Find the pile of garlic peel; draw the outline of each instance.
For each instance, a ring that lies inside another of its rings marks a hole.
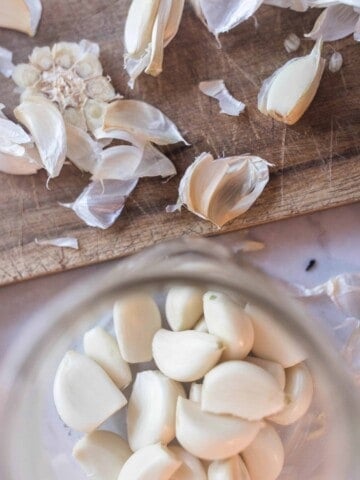
[[[273,425],[292,425],[305,415],[313,399],[313,380],[301,348],[266,312],[253,305],[244,306],[223,293],[187,286],[174,286],[168,291],[165,304],[166,320],[173,330],[164,330],[159,307],[150,294],[141,291],[121,297],[114,306],[113,316],[116,339],[101,327],[95,327],[84,335],[84,354],[72,351],[66,353],[58,368],[54,383],[54,401],[61,419],[70,427],[86,434],[74,446],[73,455],[87,474],[96,480],[217,480],[276,480],[285,462],[282,440]],[[116,412],[124,408],[127,403],[127,442],[116,433],[96,429]],[[127,401],[121,390],[133,382],[129,365],[153,360],[159,370],[143,370],[136,374]],[[182,382],[200,382],[191,384],[188,398]],[[138,336],[140,323],[143,334]],[[176,439],[180,446],[172,445]],[[200,331],[199,322],[204,324]]]

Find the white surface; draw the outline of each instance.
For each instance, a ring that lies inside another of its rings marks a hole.
[[[265,242],[265,249],[258,252],[248,253],[256,264],[270,274],[287,281],[301,283],[309,287],[326,280],[331,276],[344,272],[360,271],[360,203],[306,216],[264,225],[250,230],[250,238]],[[110,263],[106,263],[59,274],[0,288],[0,359],[16,335],[21,335],[21,327],[29,317],[34,312],[44,303],[74,282],[107,268]],[[216,238],[217,241],[233,247],[241,234],[236,232]],[[316,259],[316,264],[311,271],[305,272],[306,267],[311,259]]]

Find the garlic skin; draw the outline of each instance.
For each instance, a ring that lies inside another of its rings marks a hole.
[[[53,391],[55,406],[60,417],[64,423],[75,430],[86,433],[92,432],[109,417],[126,405],[127,401],[123,394],[118,389],[103,369],[95,362],[91,359],[74,351],[68,351],[63,358],[58,367],[55,378]]]
[[[322,38],[323,41],[333,41],[341,39],[353,34],[356,30],[356,26],[359,19],[359,13],[350,5],[344,5],[345,2],[331,4],[328,2],[329,6],[323,10],[313,26],[313,30],[304,36],[316,40]]]
[[[128,444],[118,435],[112,432],[103,430],[95,430],[95,431],[82,437],[75,445],[72,452],[74,458],[80,465],[87,477],[93,480],[117,480],[120,471],[125,463],[132,454]]]
[[[296,340],[294,339],[264,311],[253,305],[247,303],[245,310],[251,318],[255,336],[252,352],[258,357],[278,363],[285,368],[291,367],[305,360],[306,355]]]
[[[193,328],[203,313],[203,303],[202,298],[203,294],[203,290],[195,287],[180,287],[174,287],[170,289],[167,295],[165,308],[166,312],[166,317],[170,327],[174,331],[178,331],[187,330]]]
[[[240,101],[236,99],[231,95],[227,89],[223,80],[214,80],[212,81],[204,81],[199,83],[199,88],[201,92],[210,97],[217,99],[219,103],[220,108],[220,112],[232,116],[237,116],[245,110],[245,104]]]
[[[268,419],[277,424],[284,425],[289,425],[295,422],[304,416],[310,406],[313,397],[314,389],[312,376],[308,368],[304,362],[287,369],[286,370],[286,377],[285,394],[288,400],[286,405],[280,413],[270,416]]]
[[[244,449],[241,455],[244,461],[250,476],[251,480],[276,480],[282,470],[284,462],[284,449],[280,437],[274,428],[267,423],[259,432],[253,441],[248,447]]]
[[[343,58],[340,52],[334,52],[331,56],[329,62],[329,67],[328,67],[331,72],[334,73],[338,72],[341,68],[343,63]]]
[[[218,460],[228,458],[238,453],[248,446],[254,439],[258,433],[261,426],[261,422],[251,422],[229,415],[218,415],[202,411],[199,404],[179,397],[177,402],[176,421],[176,438],[183,448],[195,456],[207,460]]]
[[[155,362],[160,371],[170,378],[182,382],[190,382],[195,381],[203,377],[218,361],[223,351],[223,347],[220,341],[214,336],[206,333],[198,332],[191,330],[176,332],[160,329],[154,335],[152,348]]]
[[[117,480],[169,480],[176,470],[181,466],[181,462],[176,457],[168,448],[158,443],[158,444],[147,446],[133,453],[123,466]]]
[[[12,62],[12,58],[13,56],[12,52],[5,48],[1,47],[0,48],[0,73],[4,75],[4,76],[8,78],[11,77],[12,73],[13,73],[14,65]]]
[[[36,32],[42,13],[42,6],[40,0],[1,0],[0,5],[0,27],[12,29],[28,34],[30,36],[34,36]]]
[[[132,375],[128,364],[121,356],[117,342],[115,338],[103,329],[100,327],[96,327],[85,333],[83,340],[84,351],[87,356],[91,358],[102,367],[119,389],[123,389],[131,383],[132,379]]]
[[[300,45],[300,38],[294,33],[292,33],[288,35],[284,41],[284,46],[285,50],[289,53],[293,52],[299,49]]]
[[[248,356],[245,360],[249,363],[256,365],[262,368],[272,375],[279,385],[282,390],[284,390],[286,380],[285,369],[278,363],[256,357]]]
[[[245,419],[250,421],[259,420],[282,410],[285,405],[284,393],[280,388],[276,380],[265,370],[257,366],[244,361],[228,361],[218,365],[211,370],[205,375],[202,388],[201,401],[201,408],[205,411],[220,414],[231,414]]]
[[[254,339],[254,332],[250,318],[240,305],[237,304],[227,296],[219,292],[208,291],[203,297],[204,313],[205,321],[209,332],[219,338],[222,342],[225,348],[222,357],[223,360],[237,360],[245,358],[252,348]]]
[[[220,460],[213,462],[209,465],[208,472],[208,480],[251,480],[249,474],[245,465],[243,461],[239,455],[236,455],[224,460]]]
[[[67,123],[65,124],[67,141],[67,147],[66,156],[76,167],[83,171],[89,172],[93,172],[102,154],[102,147],[99,142],[94,141],[88,133],[82,129]]]
[[[177,399],[179,395],[185,398],[185,392],[182,385],[166,377],[160,371],[143,371],[137,374],[132,390],[128,405],[127,424],[128,439],[131,449],[135,451],[152,444],[159,443],[166,445],[172,441],[175,437],[175,416]]]
[[[35,174],[43,167],[34,159],[39,157],[34,150],[36,149],[32,148],[28,149],[25,147],[24,155],[20,156],[0,152],[0,171],[7,174],[20,175],[30,175]],[[33,156],[34,152],[36,156]]]
[[[265,80],[258,95],[258,109],[264,114],[289,125],[295,124],[302,116],[310,105],[317,92],[323,72],[325,64],[325,60],[321,57],[322,41],[319,38],[310,54],[303,57],[299,57],[291,60],[274,72],[269,78]]]
[[[181,447],[177,446],[172,446],[168,448],[182,463],[180,467],[170,478],[170,480],[207,480],[206,473],[204,467],[199,459],[195,457]]]
[[[202,385],[203,384],[193,383],[192,383],[190,387],[189,394],[189,399],[194,402],[201,403]]]
[[[122,297],[115,303],[113,313],[115,331],[121,354],[124,359],[130,363],[138,363],[152,360],[152,344],[154,336],[161,327],[161,317],[159,309],[156,303],[149,294],[140,292],[127,295]]]

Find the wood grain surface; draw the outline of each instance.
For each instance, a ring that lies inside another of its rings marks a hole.
[[[289,33],[294,32],[301,37],[310,30],[319,11],[310,11],[305,14],[264,6],[257,13],[258,29],[252,18],[221,38],[222,49],[218,48],[215,40],[187,5],[178,35],[165,51],[164,73],[157,78],[142,76],[133,91],[128,88],[122,60],[123,47],[122,36],[129,0],[43,0],[44,11],[39,30],[35,38],[7,30],[0,30],[0,45],[13,50],[15,63],[25,61],[35,45],[49,45],[60,40],[77,41],[83,38],[100,43],[104,71],[110,75],[117,90],[129,98],[142,99],[158,107],[174,121],[190,143],[192,147],[174,146],[163,148],[178,168],[178,175],[166,183],[157,178],[141,180],[120,218],[111,229],[104,231],[85,226],[72,211],[59,206],[58,202],[71,202],[88,182],[88,177],[71,166],[65,166],[60,177],[50,182],[50,191],[45,188],[46,173],[25,177],[0,174],[0,285],[119,257],[165,239],[192,234],[205,235],[219,233],[214,227],[183,209],[181,213],[165,214],[165,205],[176,202],[178,181],[186,168],[200,152],[209,151],[216,156],[253,152],[273,163],[270,183],[254,206],[244,215],[226,226],[224,232],[332,207],[360,200],[360,46],[351,38],[325,45],[323,55],[328,59],[335,48],[343,54],[344,66],[340,72],[333,74],[326,70],[316,97],[306,114],[295,126],[287,127],[260,114],[256,108],[258,91],[263,80],[290,58],[308,53],[314,43],[303,38],[299,52],[287,54],[282,43]],[[201,94],[197,88],[200,80],[223,78],[231,92],[247,104],[246,113],[237,118],[220,114],[216,101]],[[59,236],[76,236],[81,246],[80,251],[35,245],[34,240]],[[6,112],[10,115],[18,100],[12,81],[0,77],[0,101],[8,106]]]

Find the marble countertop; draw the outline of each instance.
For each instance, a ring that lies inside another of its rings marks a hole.
[[[331,276],[344,272],[360,271],[360,203],[352,205],[256,227],[249,231],[249,235],[252,239],[264,242],[265,246],[263,250],[251,253],[252,262],[270,274],[291,283],[299,283],[310,287],[326,280]],[[107,268],[109,263],[79,269],[0,288],[1,321],[0,346],[0,358],[4,354],[14,338],[21,333],[21,327],[27,320],[44,302],[49,300],[70,284]],[[241,233],[235,232],[217,237],[215,241],[231,246],[236,244]],[[306,271],[306,267],[313,258],[316,262],[312,270]]]

